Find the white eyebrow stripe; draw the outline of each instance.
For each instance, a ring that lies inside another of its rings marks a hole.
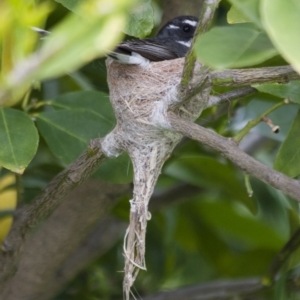
[[[168,24],[168,28],[177,29],[180,27],[170,24],[169,26]]]
[[[191,41],[193,40],[190,40],[186,42],[184,41],[177,41],[177,43],[179,43],[187,47],[190,47],[191,45]]]
[[[183,22],[195,27],[197,25],[197,21],[185,20]]]

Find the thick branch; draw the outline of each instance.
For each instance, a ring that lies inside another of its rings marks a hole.
[[[300,78],[300,76],[292,67],[288,66],[283,66],[279,67],[267,67],[263,68],[241,69],[235,69],[219,71],[214,71],[210,73],[211,80],[213,85],[218,86],[230,86],[234,87],[255,84],[259,84],[267,82],[276,82],[285,83]]]
[[[238,295],[243,294],[243,295],[255,292],[261,290],[263,287],[261,283],[259,278],[249,278],[251,279],[235,280],[228,280],[220,281],[193,286],[185,288],[177,289],[175,291],[161,292],[151,296],[144,298],[144,300],[172,300],[191,299],[204,300],[231,299],[231,297],[235,297]]]
[[[55,273],[53,278],[48,283],[46,289],[43,290],[43,300],[50,300],[61,291],[65,288],[66,285],[88,266],[105,253],[118,241],[123,239],[127,224],[115,218],[107,216],[100,221],[91,234],[73,254],[69,257],[67,259]]]
[[[24,244],[22,255],[18,264],[18,269],[16,273],[10,281],[8,281],[3,291],[2,298],[6,300],[31,299],[43,299],[48,297],[46,292],[54,296],[54,292],[59,290],[64,284],[74,276],[87,260],[75,253],[83,241],[99,221],[100,218],[105,218],[111,208],[124,193],[128,192],[128,185],[118,185],[100,181],[95,179],[91,179],[73,190],[64,201],[45,222],[43,222]],[[101,227],[102,231],[98,231],[98,245],[104,245],[108,239],[112,240],[107,234],[109,231],[104,220]],[[114,242],[121,234],[124,234],[124,230],[113,237]],[[112,225],[107,218],[108,226]],[[72,259],[79,260],[77,264]],[[100,248],[95,249],[99,252]]]
[[[264,165],[247,154],[238,148],[237,144],[231,139],[225,138],[208,129],[202,127],[189,121],[181,119],[173,113],[169,113],[168,115],[170,123],[174,131],[178,132],[190,138],[198,141],[213,148],[221,153],[244,171],[249,174],[261,180],[292,197],[296,200],[300,201],[300,182],[290,178],[281,173],[274,170]]]
[[[0,258],[0,286],[6,280],[13,275],[20,254],[21,248],[28,236],[32,228],[45,218],[50,215],[61,202],[71,189],[83,182],[88,177],[93,173],[106,158],[102,152],[99,139],[97,140],[93,140],[89,148],[71,165],[55,177],[49,184],[42,194],[38,196],[36,200],[30,205],[17,210],[12,228],[2,247],[3,252]]]
[[[253,119],[248,122],[246,126],[237,133],[234,138],[233,138],[236,143],[239,143],[250,131],[250,130],[256,126],[261,122],[262,122],[263,118],[271,113],[280,107],[289,103],[290,102],[285,100],[277,103],[267,110],[262,114]]]

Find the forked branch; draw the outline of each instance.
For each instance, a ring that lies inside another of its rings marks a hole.
[[[300,181],[291,178],[264,165],[241,150],[236,143],[232,139],[223,137],[212,131],[187,120],[182,119],[170,112],[168,118],[173,130],[181,134],[208,146],[219,152],[230,160],[245,172],[257,178],[290,196],[300,202]]]

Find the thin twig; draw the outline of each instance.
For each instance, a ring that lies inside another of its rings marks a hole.
[[[200,142],[211,147],[215,150],[221,152],[226,157],[248,174],[253,176],[278,189],[300,202],[300,181],[295,180],[262,164],[238,148],[237,144],[231,139],[223,137],[208,129],[202,127],[187,120],[180,119],[176,114],[170,112],[168,115],[169,122],[174,130],[192,139]]]
[[[295,250],[299,249],[300,245],[300,229],[298,229],[284,246],[274,259],[265,275],[263,276],[262,283],[266,286],[268,286],[272,284],[275,280],[279,272],[285,264],[287,260],[291,257]]]
[[[109,211],[125,193],[129,192],[128,185],[120,185],[104,182],[100,182],[96,179],[89,179],[83,184],[72,191],[50,216],[32,232],[22,248],[22,254],[18,262],[18,269],[12,278],[8,281],[0,295],[0,299],[4,300],[29,299],[52,299],[65,282],[77,273],[89,259],[92,259],[92,249],[90,248],[90,256],[77,253],[81,247],[87,247],[87,242],[86,238],[101,218],[102,220],[102,231],[98,231],[96,243],[93,258],[97,252],[100,256],[102,247],[111,240],[119,239],[124,230],[109,238],[108,233],[114,233],[105,225]],[[115,227],[111,223],[107,226]]]
[[[294,252],[294,251],[300,247],[300,230],[299,228],[275,257],[266,274],[261,278],[251,278],[239,280],[228,280],[205,283],[200,285],[182,288],[171,291],[158,293],[144,298],[146,300],[161,300],[194,299],[202,300],[225,299],[230,299],[234,296],[239,296],[241,297],[247,295],[252,294],[272,285],[276,279],[279,271]]]
[[[196,41],[197,37],[206,32],[210,26],[211,23],[215,12],[217,8],[220,1],[221,0],[205,0],[203,1],[203,5],[199,18],[199,22],[193,39],[191,45],[190,49],[186,56],[184,68],[182,77],[181,86],[185,86],[190,82],[192,77],[193,77],[193,73],[196,61],[196,56],[194,52],[194,45]]]
[[[24,189],[21,175],[19,174],[15,174],[16,185],[17,197],[17,208],[21,204],[23,203],[23,199]]]
[[[247,123],[247,125],[236,134],[234,138],[233,138],[236,143],[239,143],[250,131],[250,130],[256,126],[262,121],[263,117],[268,115],[272,112],[284,105],[288,103],[285,100],[278,103],[277,103],[269,109],[254,119],[253,119]]]

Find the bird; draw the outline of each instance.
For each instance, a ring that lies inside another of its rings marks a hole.
[[[193,16],[178,16],[165,24],[155,37],[151,38],[132,40],[128,40],[120,43],[113,51],[108,54],[109,57],[118,62],[123,64],[138,65],[146,65],[150,62],[156,62],[184,57],[187,53],[191,45],[192,41],[199,19]]]

